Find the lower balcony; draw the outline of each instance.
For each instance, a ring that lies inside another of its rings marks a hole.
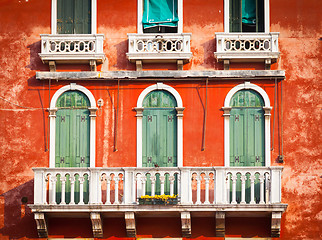
[[[46,217],[64,216],[81,217],[88,216],[92,219],[94,237],[102,237],[101,217],[114,216],[118,215],[125,216],[128,236],[135,236],[135,216],[157,214],[161,216],[181,216],[183,236],[190,236],[191,232],[189,225],[190,216],[194,214],[212,216],[219,222],[227,216],[240,216],[246,214],[256,216],[272,215],[272,236],[278,236],[281,215],[288,205],[281,203],[281,179],[282,167],[213,167],[203,168],[193,167],[171,168],[130,168],[35,168],[34,203],[30,206],[35,215],[39,236],[47,237]],[[177,195],[175,203],[169,204],[139,204],[139,198],[148,194],[152,196],[165,194],[172,195]],[[222,226],[217,228],[218,236],[222,233]]]
[[[217,50],[214,54],[217,61],[224,61],[224,64],[229,66],[229,62],[265,62],[266,69],[270,68],[270,64],[276,62],[280,55],[278,45],[278,39],[279,33],[216,33],[216,48]]]
[[[183,63],[189,62],[191,58],[192,54],[190,48],[190,43],[191,33],[161,33],[159,34],[128,34],[128,52],[126,55],[130,62],[135,62],[136,64],[137,70],[141,70],[143,62],[152,63],[156,63],[164,62],[171,63],[173,62],[178,64],[178,70],[182,70]]]
[[[103,51],[103,47],[104,35],[102,34],[41,34],[41,52],[39,55],[43,63],[49,64],[51,71],[55,71],[55,63],[69,64],[73,64],[86,63],[91,65],[91,70],[96,70],[96,65],[105,62],[106,57]]]

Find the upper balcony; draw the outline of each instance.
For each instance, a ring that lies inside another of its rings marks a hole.
[[[278,39],[279,33],[246,33],[216,33],[216,44],[217,50],[214,54],[217,61],[224,61],[225,69],[229,69],[229,62],[265,62],[265,67],[268,71],[272,62],[273,63],[276,62],[280,54],[278,46]]]
[[[191,33],[170,33],[150,34],[146,33],[142,34],[136,34],[132,33],[128,35],[128,49],[127,58],[132,62],[136,63],[137,70],[142,70],[142,62],[166,62],[170,63],[175,62],[178,66],[178,70],[182,70],[183,64],[190,61],[192,54],[190,48],[190,43]]]
[[[92,72],[96,70],[96,65],[103,63],[106,58],[103,49],[104,34],[41,34],[41,52],[39,55],[43,63],[48,63],[51,71],[56,71],[56,63],[72,64],[85,63],[90,64]]]
[[[279,220],[287,205],[281,203],[281,179],[282,167],[206,167],[202,168],[194,167],[168,168],[127,168],[35,168],[34,195],[34,204],[30,206],[35,215],[39,236],[47,236],[47,229],[45,221],[45,215],[53,216],[63,214],[73,216],[83,216],[89,213],[93,226],[94,236],[98,237],[102,235],[101,216],[113,216],[123,214],[125,217],[128,236],[135,236],[135,215],[150,215],[156,212],[160,215],[173,216],[181,216],[183,236],[190,236],[191,231],[189,223],[191,214],[205,214],[216,217],[219,222],[224,221],[226,213],[230,216],[240,216],[245,214],[259,216],[272,215],[272,236],[279,231]],[[174,205],[140,205],[137,199],[141,196],[146,195],[147,191],[153,196],[157,194],[178,194],[178,203]],[[222,226],[216,229],[218,236],[222,236]]]

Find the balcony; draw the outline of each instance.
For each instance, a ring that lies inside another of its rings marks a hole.
[[[266,69],[270,69],[270,64],[276,62],[280,55],[278,47],[278,37],[279,33],[216,33],[216,40],[217,50],[214,54],[217,61],[224,61],[225,69],[229,69],[229,62],[265,62]]]
[[[144,62],[148,63],[165,62],[170,63],[175,62],[178,66],[178,70],[182,70],[183,64],[190,61],[192,54],[190,50],[190,43],[191,33],[171,33],[149,34],[128,34],[128,52],[126,55],[130,62],[135,62],[138,70],[142,70],[142,63]]]
[[[225,219],[225,215],[234,216],[245,214],[258,216],[270,214],[278,221],[288,205],[281,203],[281,179],[282,167],[210,167],[206,168],[190,167],[180,168],[54,168],[35,168],[34,204],[30,206],[35,215],[39,236],[47,236],[47,228],[45,222],[45,214],[52,217],[62,214],[72,216],[82,216],[88,214],[92,220],[94,236],[102,236],[101,217],[121,215],[125,216],[128,236],[135,236],[135,215],[149,215],[157,213],[161,216],[181,216],[183,236],[190,236],[191,230],[186,220],[190,219],[190,215],[199,214],[205,214],[216,217],[219,222]],[[164,194],[166,188],[169,194],[178,194],[179,203],[175,205],[139,205],[138,198],[146,194],[146,189],[150,189],[152,196],[157,193],[154,189],[159,189],[159,194]],[[274,224],[275,230],[279,231],[279,224]],[[219,226],[217,230],[219,237],[222,231]]]
[[[104,34],[41,34],[41,52],[39,55],[43,63],[49,63],[50,69],[51,71],[55,71],[56,67],[55,63],[72,64],[87,63],[91,65],[91,70],[96,70],[96,65],[103,63],[106,58],[103,49]]]

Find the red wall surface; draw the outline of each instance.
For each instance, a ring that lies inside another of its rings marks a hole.
[[[317,0],[270,0],[271,32],[280,32],[279,47],[281,54],[279,61],[272,65],[272,69],[285,70],[286,78],[283,82],[283,130],[280,135],[281,126],[281,83],[279,83],[274,142],[271,164],[284,166],[282,181],[282,202],[287,203],[288,207],[282,218],[281,239],[319,239],[321,235],[321,146],[321,40],[320,31],[322,24],[321,14],[322,2]],[[49,66],[42,63],[38,55],[40,51],[40,34],[50,33],[51,0],[1,0],[0,5],[0,149],[0,239],[37,239],[36,225],[29,207],[21,202],[22,197],[27,197],[27,204],[33,203],[33,167],[49,167],[48,136],[48,120],[49,92],[48,81],[35,80],[36,71],[49,71]],[[244,81],[229,81],[209,81],[205,151],[201,151],[204,111],[206,96],[205,81],[163,81],[178,91],[182,98],[185,109],[184,114],[184,166],[224,166],[223,127],[222,109],[225,97],[229,90]],[[142,90],[158,81],[142,82],[120,81],[120,101],[117,146],[118,151],[115,153],[115,117],[117,93],[117,81],[82,81],[77,83],[89,89],[96,99],[102,98],[105,104],[98,113],[96,125],[96,166],[113,167],[136,166],[136,113],[133,109]],[[191,41],[192,61],[184,66],[184,70],[223,70],[223,64],[215,61],[213,54],[215,47],[214,33],[223,31],[223,1],[184,0],[184,32],[192,33]],[[105,34],[104,51],[108,60],[97,69],[107,71],[135,70],[135,65],[126,60],[127,44],[127,33],[136,33],[137,5],[135,0],[98,0],[97,32]],[[92,237],[89,220],[70,221],[53,219],[49,223],[51,227],[49,234],[56,237]],[[154,237],[180,237],[180,221],[172,218],[173,224],[167,235],[163,235],[162,228],[147,219],[138,219],[138,236],[148,236],[147,223],[154,231]],[[192,218],[192,237],[196,239],[211,239],[215,236],[213,220],[205,218],[201,219]],[[121,239],[126,237],[123,219],[114,219],[108,223],[115,231],[106,227],[104,238],[111,239]],[[274,106],[274,80],[259,80],[251,82],[260,86],[268,93],[272,106]],[[246,230],[243,236],[258,236],[251,230],[256,222],[267,232],[267,220],[250,220],[250,224],[244,224]],[[57,71],[88,71],[89,67],[85,65],[57,65]],[[231,64],[231,69],[264,69],[264,64]],[[143,70],[158,69],[176,69],[175,64],[145,64]],[[51,82],[50,97],[61,87],[71,83],[68,81]],[[228,236],[238,236],[238,226],[227,229]],[[285,163],[279,164],[276,160],[279,153],[284,155]],[[283,138],[283,153],[280,146],[281,134]],[[240,220],[227,218],[226,223]],[[78,226],[84,226],[80,234]],[[60,227],[70,223],[69,227]],[[274,108],[272,114],[272,125]]]

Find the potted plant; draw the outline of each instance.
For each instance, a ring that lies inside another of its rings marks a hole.
[[[138,198],[140,206],[141,205],[173,205],[178,204],[178,196],[176,195],[168,195],[162,194],[164,195],[154,195],[156,196],[145,195]]]

